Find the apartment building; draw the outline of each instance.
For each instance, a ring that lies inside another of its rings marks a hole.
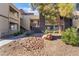
[[[78,30],[79,28],[79,3],[77,3],[73,6],[75,6],[74,10],[74,14],[73,12],[74,15],[73,22],[73,27],[77,28]]]
[[[8,35],[20,30],[20,12],[19,11],[13,4],[9,3],[0,3],[0,37],[4,37],[2,36]]]
[[[21,27],[25,29],[26,30],[31,30],[36,27],[39,27],[39,16],[34,15],[34,13],[25,13],[22,9],[20,10],[21,14],[21,20],[20,21]]]

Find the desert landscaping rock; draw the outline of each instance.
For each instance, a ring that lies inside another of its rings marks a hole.
[[[52,34],[50,33],[44,35],[43,34],[42,39],[52,40]]]
[[[16,40],[16,41],[14,41],[8,44],[1,47],[0,49],[0,53],[1,55],[10,55],[11,53],[12,55],[16,55],[17,53],[20,53],[18,55],[20,55],[28,51],[36,50],[36,49],[42,49],[44,47],[44,40],[38,37],[37,39],[36,37],[23,38],[22,40]],[[5,54],[1,53],[3,51]],[[5,48],[2,48],[2,47],[5,47]],[[5,48],[7,49],[5,50]],[[22,52],[23,50],[24,52]],[[6,52],[6,51],[8,51]],[[13,53],[12,52],[13,51]]]
[[[14,41],[8,44],[1,47],[0,48],[0,55],[4,56],[2,55],[15,56],[79,56],[79,47],[68,45],[66,45],[63,41],[62,43],[61,39],[55,40],[50,41],[52,40],[43,40],[42,38],[38,37],[29,37],[27,38],[22,38],[24,39]]]

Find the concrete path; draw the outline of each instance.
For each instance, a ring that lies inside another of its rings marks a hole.
[[[0,47],[11,42],[15,40],[17,40],[24,37],[26,35],[24,34],[17,36],[10,36],[6,38],[0,39]]]
[[[20,36],[13,37],[12,35],[11,37],[4,39],[0,39],[0,47],[11,42],[15,40],[17,40],[24,37],[24,35],[20,35]],[[40,37],[44,34],[40,33],[35,33],[37,34],[33,34],[32,36],[36,37]]]
[[[0,43],[0,47],[13,41],[15,40],[1,40]]]
[[[17,40],[23,37],[24,36],[16,36],[18,37],[13,37],[5,39],[0,39],[0,47],[11,42],[15,40]]]
[[[31,36],[38,37],[42,37],[43,35],[43,33],[36,33]]]

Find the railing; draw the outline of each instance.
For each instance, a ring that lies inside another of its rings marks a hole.
[[[11,12],[10,11],[9,17],[16,19],[16,20],[19,19],[19,16],[16,15]]]

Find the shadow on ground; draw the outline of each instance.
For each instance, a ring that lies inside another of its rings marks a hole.
[[[61,36],[54,36],[53,34],[52,39],[53,40],[61,39]]]
[[[32,34],[27,35],[25,34],[16,36],[10,35],[4,37],[0,39],[1,40],[13,40],[20,39],[26,37],[42,37],[43,33],[34,33]]]

